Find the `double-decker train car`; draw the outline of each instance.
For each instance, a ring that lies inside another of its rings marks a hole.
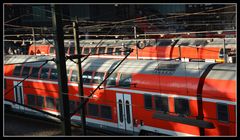
[[[226,56],[226,61],[229,63],[235,63],[236,59],[236,39],[232,38],[225,38],[225,40],[218,38],[182,38],[180,39],[158,39],[144,40],[144,39],[136,41],[137,40],[105,40],[101,42],[100,40],[84,40],[80,41],[81,50],[82,54],[88,55],[87,54],[91,53],[90,57],[101,58],[124,58],[127,53],[127,50],[131,48],[136,48],[137,41],[142,43],[137,43],[142,46],[142,49],[135,49],[133,53],[127,59],[179,59],[183,61],[194,61],[217,62],[221,63],[225,61],[224,58],[224,49]],[[55,55],[54,46],[52,45],[44,45],[46,46],[39,45],[39,47],[32,45],[29,50],[29,54],[35,54],[34,51],[38,54]],[[64,42],[65,48],[65,53],[68,55],[74,54],[76,52],[74,46],[74,42],[70,40]],[[94,46],[98,45],[98,47]]]
[[[236,68],[235,64],[226,64],[199,62],[183,62],[171,61],[149,60],[125,60],[111,75],[101,87],[95,92],[86,105],[86,116],[87,126],[98,128],[109,131],[120,132],[128,134],[135,134],[185,136],[197,136],[201,135],[210,136],[236,136]],[[50,61],[42,67],[38,67],[45,62],[18,64],[18,63],[45,60],[53,58],[49,56],[15,56],[5,56],[4,64],[4,102],[5,106],[14,110],[19,110],[28,113],[34,112],[34,115],[41,115],[41,113],[20,105],[23,104],[29,106],[54,114],[59,114],[59,99],[56,63]],[[88,58],[82,63],[83,71],[83,80],[84,94],[87,98],[98,85],[115,67],[121,61],[116,59],[108,59]],[[80,103],[78,89],[76,64],[68,60],[66,61],[67,70],[70,112],[74,111]],[[79,112],[71,117],[72,121],[80,123],[81,118]],[[30,76],[12,90],[13,87],[27,76]]]

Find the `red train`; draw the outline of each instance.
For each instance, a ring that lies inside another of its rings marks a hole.
[[[236,39],[232,38],[225,38],[225,43],[223,39],[217,38],[196,38],[192,39],[188,38],[182,38],[180,39],[159,39],[155,40],[155,39],[146,40],[142,39],[143,40],[137,40],[143,43],[139,43],[145,48],[141,49],[135,49],[133,53],[127,58],[132,59],[179,59],[183,61],[194,61],[217,62],[224,62],[224,43],[225,45],[225,50],[228,63],[235,63],[236,59]],[[127,53],[126,50],[130,48],[135,48],[136,44],[136,40],[105,40],[101,43],[97,49],[93,49],[101,40],[83,40],[79,42],[82,47],[82,54],[86,54],[90,53],[95,54],[102,54],[100,55],[92,55],[89,57],[106,58],[124,58]],[[55,54],[54,47],[55,46],[49,45],[32,45],[29,49],[29,54],[32,55],[34,54],[53,55]],[[75,50],[74,46],[73,41],[65,41],[65,50],[66,54],[71,55],[69,54],[74,54]]]
[[[236,68],[235,64],[226,64],[199,62],[185,62],[150,60],[125,60],[94,95],[87,104],[86,119],[88,127],[89,126],[106,130],[126,133],[131,134],[151,134],[155,135],[160,134],[178,136],[197,136],[201,135],[212,136],[236,136]],[[41,68],[38,67],[44,62],[19,64],[14,65],[10,63],[20,63],[30,61],[36,61],[53,58],[49,56],[5,56],[4,64],[4,92],[8,92],[4,97],[4,104],[14,110],[19,110],[31,113],[32,111],[37,116],[42,114],[12,102],[20,103],[52,113],[59,114],[59,103],[57,73],[55,62],[49,62]],[[83,71],[84,93],[87,97],[113,68],[121,60],[111,59],[106,59],[88,58],[83,63]],[[70,111],[74,111],[79,103],[76,64],[68,60],[66,64],[67,66],[68,83],[70,106]],[[10,89],[29,74],[31,74],[29,78],[19,85],[12,91]],[[80,122],[80,114],[76,113],[71,119],[76,122]]]

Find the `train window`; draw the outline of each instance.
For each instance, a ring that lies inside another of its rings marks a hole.
[[[157,111],[169,112],[168,111],[168,97],[159,96],[155,96],[155,106]]]
[[[127,123],[130,124],[131,123],[130,110],[130,106],[129,101],[126,101],[126,109],[127,119]]]
[[[55,51],[54,47],[50,47],[50,54],[54,54],[54,50]]]
[[[20,74],[22,66],[16,66],[13,73],[13,76],[20,76]]]
[[[36,104],[36,99],[35,95],[28,94],[27,97],[28,105],[33,106],[37,105]]]
[[[33,67],[32,70],[30,77],[33,78],[38,78],[38,73],[40,69],[41,68]]]
[[[97,53],[101,54],[105,53],[105,47],[100,47],[99,50],[99,52]]]
[[[40,96],[37,96],[37,104],[35,104],[39,107],[43,108],[44,106],[44,97]]]
[[[115,55],[121,55],[121,48],[116,48],[115,51]]]
[[[78,80],[78,74],[76,70],[73,70],[72,73],[70,80],[70,81],[75,82],[79,81]]]
[[[104,75],[104,73],[102,72],[95,72],[93,79],[93,83],[99,84],[103,81]]]
[[[30,67],[25,67],[23,68],[22,77],[25,77],[29,75]]]
[[[68,51],[68,47],[64,47],[65,52],[67,55]]]
[[[91,54],[96,54],[96,48],[91,48]]]
[[[228,105],[227,104],[223,104],[217,103],[217,117],[219,121],[221,121],[228,122],[229,120],[228,109]]]
[[[107,84],[105,85],[111,86],[115,86],[116,85],[117,73],[113,73],[108,77],[107,82]]]
[[[101,105],[100,108],[101,111],[100,114],[101,117],[107,119],[112,119],[112,114],[111,107],[109,106]]]
[[[92,72],[88,71],[85,71],[82,76],[83,83],[87,84],[91,83],[92,76]]]
[[[58,76],[57,69],[51,69],[50,78],[50,79],[55,80],[59,79],[58,78]]]
[[[74,47],[70,47],[69,54],[72,54],[73,55],[75,51],[75,48]]]
[[[121,76],[119,82],[119,86],[122,87],[130,87],[131,81],[131,74],[121,74]]]
[[[75,106],[75,101],[69,100],[69,103],[70,113],[74,111],[76,109]]]
[[[144,105],[145,109],[152,109],[152,96],[150,95],[146,95],[145,93],[144,98]]]
[[[84,54],[89,54],[89,48],[84,48]]]
[[[172,44],[172,40],[157,40],[157,41],[156,45],[159,46],[170,46]]]
[[[97,104],[93,104],[89,103],[88,106],[88,114],[89,116],[93,116],[97,117],[99,113],[98,106]]]
[[[119,108],[119,116],[120,122],[123,122],[123,109],[122,105],[122,103],[123,105],[122,100],[118,100]]]
[[[175,108],[175,112],[181,115],[189,115],[190,111],[189,110],[189,104],[187,99],[183,99],[175,98],[174,100]]]
[[[41,79],[48,79],[49,72],[49,68],[42,68],[40,76]]]
[[[46,97],[46,107],[51,109],[55,109],[54,100],[54,98],[50,97]]]
[[[60,100],[58,99],[56,99],[56,108],[59,112],[60,108]]]
[[[123,51],[125,51],[124,54],[125,55],[129,54],[130,48],[127,48]]]
[[[113,51],[113,48],[107,48],[107,54],[108,54],[112,55]]]

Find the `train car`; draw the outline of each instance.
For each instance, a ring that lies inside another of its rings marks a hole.
[[[97,40],[84,40],[80,41],[81,50],[82,54],[87,55],[91,53],[90,57],[97,58],[124,58],[130,48],[135,48],[134,52],[127,58],[130,59],[178,59],[182,61],[194,61],[217,62],[222,63],[226,61],[226,63],[236,63],[236,39],[232,38],[226,38],[225,40],[218,38],[196,38],[192,39],[188,38],[181,38],[179,39],[159,39],[155,40],[155,39],[148,40],[148,39],[144,40],[144,39],[136,41],[137,40],[103,40],[105,41]],[[42,45],[38,47],[32,46],[31,45],[29,50],[29,54],[34,54],[33,50],[37,51],[39,55],[40,54],[55,55],[54,45],[50,45],[42,46]],[[70,55],[76,53],[74,46],[74,42],[70,40],[64,42],[65,50],[65,54]],[[137,49],[136,44],[143,46],[141,49]],[[224,59],[224,51],[225,49],[226,59]],[[98,47],[96,48],[96,44]]]
[[[183,136],[236,136],[236,68],[235,64],[226,64],[199,62],[185,62],[150,60],[125,60],[97,91],[95,92],[86,105],[86,116],[87,126],[98,128],[108,131],[119,132],[126,134],[160,135]],[[59,115],[59,101],[56,63],[50,61],[40,69],[39,67],[43,62],[34,63],[16,64],[18,63],[45,60],[53,57],[47,56],[20,56],[5,56],[4,64],[4,103],[6,107],[18,111],[22,111],[36,115],[42,115],[38,112],[21,105],[22,104],[36,108],[51,113]],[[98,85],[114,68],[121,60],[109,59],[88,58],[82,63],[83,71],[84,95],[87,97]],[[68,60],[66,63],[67,69],[70,112],[74,111],[80,103],[78,89],[76,64]],[[71,118],[75,123],[80,123],[81,118],[79,112]],[[29,75],[31,75],[20,84],[19,82]],[[19,84],[12,90],[10,89],[17,84]]]

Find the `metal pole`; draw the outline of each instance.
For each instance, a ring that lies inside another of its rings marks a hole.
[[[227,59],[226,50],[225,42],[225,38],[223,38],[223,53],[224,59],[224,63],[227,63]]]
[[[80,99],[83,104],[84,100],[84,93],[83,89],[82,72],[81,59],[79,56],[77,60],[78,66],[78,90],[80,93],[80,97],[81,97]],[[81,53],[80,45],[79,41],[79,37],[78,22],[76,21],[77,22],[73,22],[73,26],[74,38],[75,50],[77,50],[77,55],[80,55]],[[85,108],[85,104],[81,109],[81,117],[83,132],[84,135],[86,135],[86,123]]]
[[[36,54],[36,46],[35,33],[34,28],[32,28],[33,40],[33,42],[35,50],[35,56]]]
[[[136,57],[138,61],[138,51],[137,42],[136,37],[137,39],[136,30],[136,26],[134,26],[134,36],[136,44]]]
[[[71,123],[69,111],[69,107],[68,90],[66,68],[66,64],[64,47],[64,43],[63,30],[61,16],[61,7],[58,5],[52,5],[52,21],[54,33],[54,37],[56,48],[56,61],[58,74],[59,92],[59,96],[61,114],[62,124],[62,128],[65,136],[66,135],[71,135]]]

